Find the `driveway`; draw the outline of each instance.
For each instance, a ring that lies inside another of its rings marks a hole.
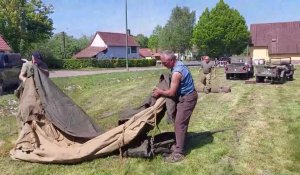
[[[117,68],[113,68],[111,69],[91,70],[58,70],[50,71],[50,78],[59,77],[68,77],[77,76],[90,75],[107,73],[122,72],[127,72],[126,68],[124,69]],[[131,67],[129,68],[129,72],[141,71],[150,70],[157,70],[166,69],[166,68],[158,66],[156,67],[140,67],[142,68],[136,67]]]

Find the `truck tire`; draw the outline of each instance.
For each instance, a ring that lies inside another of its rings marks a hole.
[[[260,76],[256,76],[256,83],[263,83],[265,78],[265,77]]]
[[[229,80],[230,78],[230,74],[226,74],[226,79]]]
[[[279,80],[280,84],[284,84],[286,81],[286,74],[283,74],[283,77],[280,77],[280,82]]]
[[[0,96],[3,95],[3,86],[4,85],[0,84]]]

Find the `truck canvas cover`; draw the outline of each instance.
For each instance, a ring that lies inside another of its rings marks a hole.
[[[10,152],[10,156],[14,159],[22,160],[31,162],[50,163],[76,163],[104,156],[128,147],[137,138],[142,135],[146,135],[149,131],[155,127],[163,116],[166,110],[166,98],[162,97],[158,99],[155,99],[155,103],[149,103],[151,104],[128,119],[125,123],[120,125],[105,132],[101,131],[89,116],[66,95],[47,77],[35,66],[33,68],[33,76],[28,77],[24,85],[24,89],[20,98],[19,111],[18,117],[22,119],[22,128],[20,132],[14,148]],[[160,79],[159,85],[165,89],[169,87],[169,82]]]

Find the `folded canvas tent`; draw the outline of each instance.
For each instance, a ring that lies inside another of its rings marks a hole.
[[[24,89],[20,99],[19,112],[18,116],[22,121],[22,128],[14,148],[10,152],[11,158],[33,162],[48,163],[75,163],[104,156],[116,151],[121,151],[126,148],[137,138],[141,135],[147,134],[149,130],[153,129],[163,116],[166,109],[166,98],[152,99],[156,101],[132,116],[124,123],[106,132],[101,132],[94,122],[90,118],[89,116],[66,95],[49,79],[34,66],[32,70],[32,76],[28,77],[24,85]],[[169,87],[168,82],[161,79],[160,84],[161,88],[165,89]]]

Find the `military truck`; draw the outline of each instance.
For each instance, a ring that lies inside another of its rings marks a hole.
[[[9,91],[13,90],[18,87],[18,86],[20,82],[18,77],[23,63],[21,59],[21,55],[17,53],[0,53],[0,95],[2,95],[4,91]]]
[[[255,67],[256,73],[255,71],[256,81],[257,83],[270,82],[271,84],[276,83],[284,84],[287,80],[293,80],[293,77],[295,69],[293,64],[291,62],[291,58],[271,58],[269,63],[267,63],[264,65],[256,65]]]
[[[230,60],[230,64],[225,65],[225,69],[226,79],[238,79],[245,78],[247,79],[253,77],[254,73],[254,68],[252,64],[252,58],[244,57],[236,58],[232,57]]]

